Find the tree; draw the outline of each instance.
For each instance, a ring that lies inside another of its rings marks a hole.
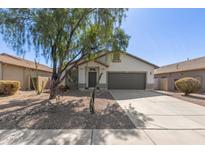
[[[91,94],[89,106],[90,112],[92,114],[96,113],[95,112],[95,105],[94,107],[95,99],[95,93],[96,89],[99,85],[99,83],[103,73],[100,73],[99,77],[98,78],[97,82]]]
[[[114,51],[121,51],[127,49],[129,37],[120,27],[127,9],[99,9],[91,8],[89,9],[0,9],[0,32],[3,36],[3,38],[7,44],[13,48],[17,53],[24,54],[26,53],[27,49],[34,48],[36,55],[42,54],[47,60],[51,59],[53,69],[52,78],[52,83],[50,93],[50,98],[56,98],[56,88],[76,65],[81,60],[85,58],[90,59],[98,51],[105,48]]]

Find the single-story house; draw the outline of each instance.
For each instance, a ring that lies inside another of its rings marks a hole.
[[[197,79],[201,82],[202,88],[202,89],[200,90],[205,91],[205,57],[201,57],[199,58],[193,59],[169,65],[163,66],[159,68],[154,70],[155,82],[155,89],[163,90],[168,91],[172,91],[176,90],[175,83],[175,81],[181,78],[186,77],[193,77]]]
[[[94,87],[96,84],[99,74],[103,73],[101,79],[99,82],[99,88],[108,89],[136,89],[140,90],[147,89],[152,89],[154,84],[154,70],[157,66],[149,62],[126,52],[112,52],[103,50],[97,53],[96,59],[90,61],[82,60],[78,63],[77,69],[73,71],[70,75],[72,81],[66,78],[64,83],[69,87],[72,88],[86,89]]]
[[[36,73],[37,71],[37,75],[43,82],[43,80],[47,82],[47,85],[46,85],[48,88],[48,82],[52,74],[52,69],[45,65],[39,64],[38,63],[37,68],[36,70],[36,66],[34,62],[27,60],[14,56],[5,53],[1,53],[0,56],[0,80],[15,80],[20,81],[20,85],[22,90],[29,90],[33,89],[33,87],[31,79],[32,77],[36,77]]]

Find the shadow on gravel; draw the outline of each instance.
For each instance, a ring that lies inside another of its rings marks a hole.
[[[105,106],[101,107],[100,111],[98,110],[95,114],[91,115],[88,108],[81,100],[75,101],[68,101],[63,104],[54,105],[46,103],[45,101],[28,107],[24,107],[24,108],[17,111],[10,112],[1,116],[0,119],[0,129],[21,129],[25,128],[34,129],[124,129],[135,128],[135,127],[128,117],[125,114],[118,104],[108,104]]]
[[[0,105],[0,110],[3,109],[15,107],[23,106],[27,106],[31,103],[28,102],[35,102],[41,100],[36,98],[34,99],[28,99],[21,101],[23,100],[19,100],[13,99],[15,100],[10,100],[9,103]]]
[[[105,142],[106,137],[109,137],[109,134],[112,134],[114,138],[124,141],[126,141],[131,137],[136,136],[134,137],[140,138],[140,132],[135,128],[142,128],[146,127],[146,122],[153,120],[146,117],[145,115],[134,110],[134,109],[131,105],[127,111],[123,110],[115,101],[112,97],[109,92],[105,92],[99,93],[97,95],[95,106],[96,110],[95,114],[91,115],[89,111],[89,93],[85,94],[80,92],[70,95],[73,97],[63,96],[62,102],[56,104],[52,104],[46,99],[41,101],[37,103],[27,104],[24,106],[21,101],[13,105],[22,105],[22,108],[14,111],[6,112],[0,114],[0,144],[91,144],[93,139],[95,139],[95,144],[100,144]],[[129,112],[133,115],[135,120],[134,124],[127,115]],[[104,132],[96,131],[101,129],[107,129]],[[85,97],[78,97],[82,94]],[[92,129],[95,129],[93,133],[92,134]],[[94,136],[92,136],[94,132]]]
[[[115,102],[109,92],[100,94],[102,95],[97,96],[95,106],[96,110],[96,114],[90,114],[89,109],[89,99],[85,97],[72,97],[72,99],[65,99],[68,97],[63,97],[63,103],[53,104],[49,103],[49,100],[44,100],[37,103],[32,104],[28,104],[17,110],[0,113],[0,129],[22,129],[26,128],[31,129],[131,129],[136,128],[135,126],[126,114],[124,110],[120,107],[118,103]]]

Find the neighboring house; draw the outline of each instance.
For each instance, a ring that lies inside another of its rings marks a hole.
[[[108,89],[152,89],[154,84],[154,69],[158,67],[153,64],[142,59],[125,52],[116,52],[104,51],[100,51],[94,60],[90,61],[83,60],[78,63],[77,69],[70,74],[73,82],[70,81],[67,77],[65,83],[68,87],[73,88],[85,89],[95,87],[97,79],[100,73],[103,73],[101,79],[99,83],[99,88]]]
[[[36,75],[36,67],[34,62],[17,57],[5,53],[1,53],[3,54],[0,54],[0,80],[15,80],[20,81],[22,91],[23,90],[29,90],[33,89],[32,80],[31,82],[31,77],[35,77]],[[52,72],[52,69],[47,66],[40,64],[38,64],[37,72],[38,72],[39,79],[42,80],[48,81],[51,76]],[[47,86],[48,88],[48,84],[47,82]]]
[[[201,80],[200,81],[202,85],[202,91],[205,91],[205,57],[202,57],[198,58],[181,62],[165,66],[163,66],[157,69],[156,68],[154,72],[155,80],[155,89],[165,90],[168,91],[172,91],[176,90],[175,83],[175,81],[181,78],[186,77],[193,77],[199,80]]]

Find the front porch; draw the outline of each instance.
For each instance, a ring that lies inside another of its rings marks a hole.
[[[98,78],[101,72],[102,74],[103,72],[101,79],[99,83],[99,88],[101,89],[105,89],[107,88],[106,79],[106,69],[108,66],[102,63],[94,61],[93,61],[79,65],[77,69],[73,70],[72,73],[69,74],[71,78],[71,80],[68,78],[66,78],[66,80],[65,85],[69,87],[71,89],[78,89],[82,90],[87,89],[92,89],[96,84]]]

